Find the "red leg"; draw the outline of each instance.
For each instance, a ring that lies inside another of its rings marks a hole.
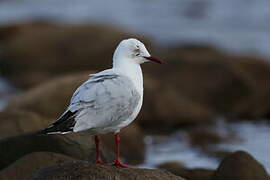
[[[120,138],[119,133],[116,133],[115,136],[115,146],[116,144],[115,150],[116,160],[115,158],[114,164],[115,166],[123,168],[128,168],[128,166],[124,164],[120,161],[120,146],[119,148],[120,142]]]
[[[95,137],[96,152],[96,162],[97,164],[106,165],[106,163],[105,163],[101,160],[100,153],[100,138],[97,134]]]

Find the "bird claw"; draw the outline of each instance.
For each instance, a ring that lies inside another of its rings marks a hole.
[[[121,162],[116,160],[113,165],[117,167],[125,168],[129,168],[130,167],[126,165]]]
[[[100,160],[96,160],[96,164],[103,165],[104,166],[108,165],[108,164]]]

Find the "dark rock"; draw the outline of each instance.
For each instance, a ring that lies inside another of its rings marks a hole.
[[[266,180],[268,179],[268,175],[264,167],[248,153],[242,151],[238,151],[234,153],[233,153],[224,159],[221,163],[218,168],[215,172],[213,176],[213,180],[230,180],[234,179],[241,180]]]
[[[188,180],[211,180],[214,172],[214,170],[202,169],[189,169],[183,166],[181,163],[177,162],[166,162],[168,163],[164,163],[158,166],[159,168],[167,170],[172,173],[176,175],[180,176],[187,179]]]
[[[39,171],[34,174],[31,179],[32,180],[60,180],[68,179],[73,180],[77,179],[90,180],[102,179],[107,180],[107,179],[128,180],[133,180],[137,179],[144,180],[183,180],[183,178],[174,175],[168,172],[159,170],[144,169],[124,168],[126,169],[109,166],[104,166],[94,165],[84,162],[80,162],[76,161],[78,162],[66,163],[46,168]]]
[[[36,152],[27,155],[21,158],[6,168],[0,171],[0,180],[16,180],[20,179],[21,180],[25,180],[29,178],[36,170],[61,163],[74,160],[73,158],[59,154],[55,153],[45,152]]]

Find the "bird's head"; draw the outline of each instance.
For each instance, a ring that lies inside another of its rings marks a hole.
[[[121,41],[120,43],[116,49],[113,56],[114,64],[123,61],[128,61],[132,63],[141,64],[145,62],[151,61],[162,64],[161,63],[163,62],[158,59],[150,55],[143,43],[136,39],[132,38]]]

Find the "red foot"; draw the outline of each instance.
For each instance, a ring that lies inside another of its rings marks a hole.
[[[96,164],[99,164],[104,166],[108,165],[108,164],[100,160],[96,160]]]
[[[125,168],[129,168],[129,166],[128,166],[117,160],[116,160],[113,165],[117,167]]]

